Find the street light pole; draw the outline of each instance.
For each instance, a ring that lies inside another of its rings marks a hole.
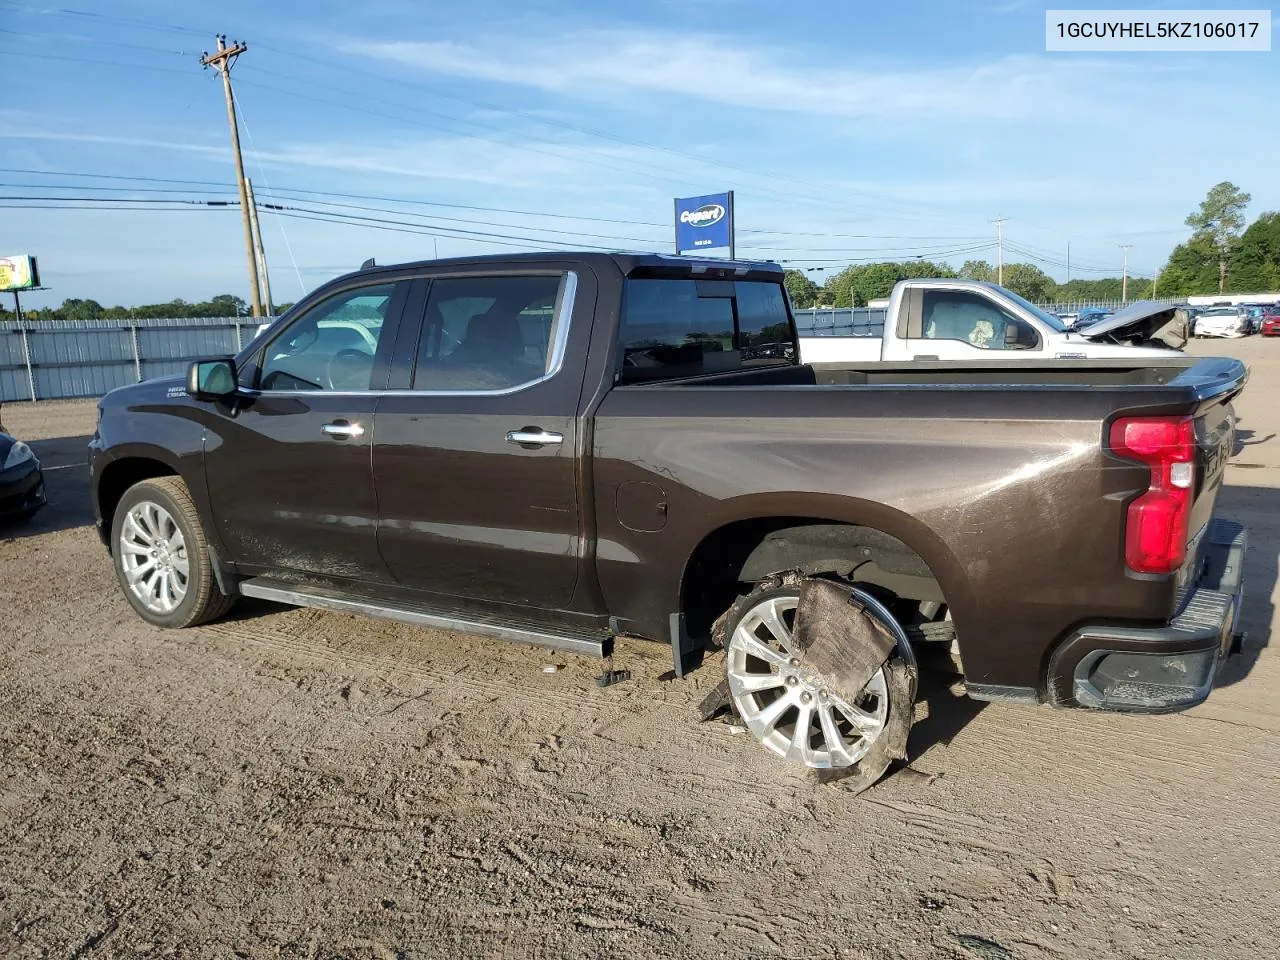
[[[1123,252],[1122,283],[1122,306],[1127,305],[1127,265],[1128,251],[1132,248],[1133,244],[1123,244],[1119,246]]]

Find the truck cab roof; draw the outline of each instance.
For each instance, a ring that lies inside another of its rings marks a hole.
[[[579,262],[589,266],[596,265],[612,266],[626,276],[638,273],[727,278],[767,277],[781,281],[784,269],[776,262],[696,257],[670,254],[582,251],[544,251],[516,254],[494,254],[371,265],[334,279],[341,280],[358,275],[421,269],[428,270],[493,266],[506,270],[524,265],[534,266],[545,263]]]

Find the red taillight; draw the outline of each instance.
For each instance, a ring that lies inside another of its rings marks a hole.
[[[1154,418],[1123,418],[1112,423],[1109,446],[1116,454],[1143,462],[1151,468],[1150,488],[1129,505],[1126,523],[1125,550],[1126,564],[1131,570],[1141,573],[1168,573],[1177,570],[1185,560],[1188,522],[1192,502],[1196,448],[1194,423],[1191,417],[1158,417]]]

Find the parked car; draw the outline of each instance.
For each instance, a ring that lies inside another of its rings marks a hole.
[[[27,444],[4,432],[0,432],[0,520],[26,519],[31,516],[45,504],[45,495],[42,470],[39,459]]]
[[[1260,333],[1264,336],[1273,336],[1280,335],[1280,306],[1271,305],[1265,308],[1260,329]]]
[[[1194,358],[1172,351],[1036,364],[881,362],[816,367],[799,362],[793,321],[778,265],[662,256],[557,252],[373,267],[336,279],[307,296],[236,357],[192,363],[186,379],[152,380],[109,392],[90,449],[92,508],[124,596],[143,620],[167,628],[189,627],[222,615],[239,595],[364,614],[603,656],[621,634],[670,644],[675,675],[692,669],[712,640],[723,647],[724,693],[747,729],[767,750],[810,769],[882,771],[909,727],[916,649],[956,650],[970,697],[1134,712],[1178,709],[1203,701],[1234,638],[1244,531],[1213,516],[1233,438],[1232,400],[1248,377],[1240,360]],[[799,643],[797,630],[839,630],[870,618],[890,642],[850,692]],[[374,356],[360,383],[333,390],[330,369],[341,352],[315,333],[354,302],[381,307]],[[804,596],[834,588],[848,601],[814,627]]]
[[[1082,330],[1112,315],[1115,312],[1106,308],[1084,308],[1078,313],[1076,322],[1073,329]]]
[[[885,311],[853,310],[852,326],[878,332],[872,336],[833,336],[834,330],[814,329],[800,339],[801,359],[809,363],[923,360],[1014,361],[1031,362],[1064,358],[1159,358],[1184,345],[1189,335],[1184,320],[1174,306],[1149,301],[1133,304],[1120,314],[1102,316],[1083,310],[1074,330],[1067,330],[1057,316],[1043,310],[1009,290],[990,283],[955,279],[903,280],[896,285]]]
[[[1196,318],[1195,329],[1195,336],[1202,337],[1237,338],[1250,334],[1250,322],[1246,314],[1235,306],[1221,306],[1207,309]]]

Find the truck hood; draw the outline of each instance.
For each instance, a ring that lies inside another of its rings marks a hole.
[[[1103,320],[1074,333],[1081,338],[1093,341],[1130,345],[1163,346],[1180,351],[1189,340],[1189,328],[1185,311],[1173,305],[1154,301],[1139,301]]]

